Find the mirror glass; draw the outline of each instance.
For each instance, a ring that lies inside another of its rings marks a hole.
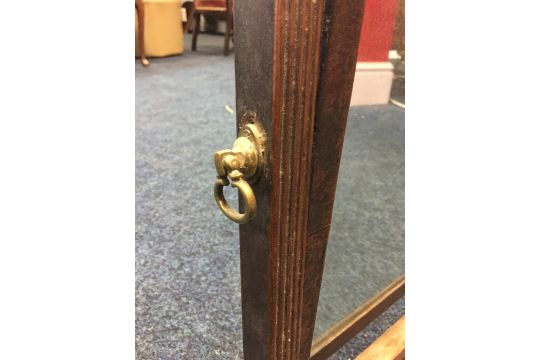
[[[404,1],[394,2],[376,2],[367,1],[361,29],[353,88],[335,197],[331,227],[327,247],[313,341],[324,338],[325,334],[349,315],[359,309],[404,274],[405,204],[405,24]],[[404,301],[399,301],[386,315],[395,316],[404,315]]]
[[[386,105],[364,106],[351,106],[349,113],[334,205],[332,223],[328,243],[314,335],[314,342],[325,332],[389,285],[404,273],[404,175],[405,111],[403,107],[391,103]],[[393,94],[400,91],[395,88]]]

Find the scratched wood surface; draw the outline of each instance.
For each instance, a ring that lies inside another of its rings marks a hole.
[[[333,203],[355,69],[364,0],[291,0],[263,1],[235,1],[235,46],[237,125],[241,125],[247,114],[253,115],[266,131],[268,138],[267,160],[264,175],[253,187],[258,203],[258,215],[252,222],[240,226],[240,238],[244,359],[309,359],[325,253],[331,221]]]

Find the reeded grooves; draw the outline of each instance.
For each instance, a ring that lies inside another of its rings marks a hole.
[[[276,234],[271,240],[276,245],[273,249],[271,266],[275,269],[272,281],[272,290],[275,295],[271,310],[273,325],[272,348],[272,359],[281,360],[298,359],[300,355],[301,323],[303,304],[303,286],[310,179],[316,91],[319,72],[319,52],[324,4],[324,0],[276,0],[275,11],[275,44],[273,106],[274,110],[273,127],[273,144],[274,162],[278,164],[274,169],[273,179],[280,179],[276,183],[276,192],[272,198],[279,209],[271,220],[271,226],[275,226]]]

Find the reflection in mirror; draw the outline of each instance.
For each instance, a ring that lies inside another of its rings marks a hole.
[[[404,108],[389,104],[378,106],[356,106],[350,108],[335,198],[330,236],[328,242],[314,335],[314,341],[325,332],[375,295],[404,273]]]

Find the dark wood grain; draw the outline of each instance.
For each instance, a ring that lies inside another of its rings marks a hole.
[[[305,286],[303,290],[306,301],[303,311],[303,330],[301,358],[306,360],[310,356],[326,250],[331,222],[336,187],[354,77],[364,4],[364,0],[354,1],[328,1],[326,4],[324,25],[325,29],[321,44],[321,70],[316,107],[315,126],[313,137],[313,167],[309,197],[309,212],[307,230],[310,238],[306,245],[307,265],[303,272]]]
[[[302,346],[304,295],[304,280],[307,240],[307,228],[309,209],[309,197],[313,164],[312,157],[316,101],[320,63],[320,53],[324,14],[324,1],[314,2],[281,1],[276,3],[276,12],[274,49],[274,108],[272,125],[274,166],[272,170],[272,179],[277,182],[272,195],[272,212],[270,216],[271,230],[270,237],[271,245],[271,270],[272,280],[271,315],[273,326],[272,340],[273,356],[277,359],[299,359]]]
[[[236,33],[235,38],[235,60],[237,128],[243,123],[246,114],[253,114],[265,130],[268,140],[266,167],[262,178],[252,186],[257,200],[257,216],[250,223],[240,226],[241,283],[244,359],[248,360],[270,359],[270,339],[271,325],[269,315],[270,285],[270,243],[268,235],[269,229],[270,200],[273,184],[270,171],[273,165],[271,144],[273,73],[272,69],[273,59],[274,4],[270,1],[243,0],[234,2],[235,24]]]
[[[252,186],[258,202],[258,215],[252,222],[240,226],[240,242],[242,289],[242,307],[245,359],[273,359],[288,360],[309,358],[325,254],[342,146],[354,75],[363,1],[355,0],[289,0],[265,1],[246,0],[235,1],[236,29],[236,72],[237,126],[241,125],[248,115],[256,118],[266,132],[268,139],[267,160],[263,178]]]

